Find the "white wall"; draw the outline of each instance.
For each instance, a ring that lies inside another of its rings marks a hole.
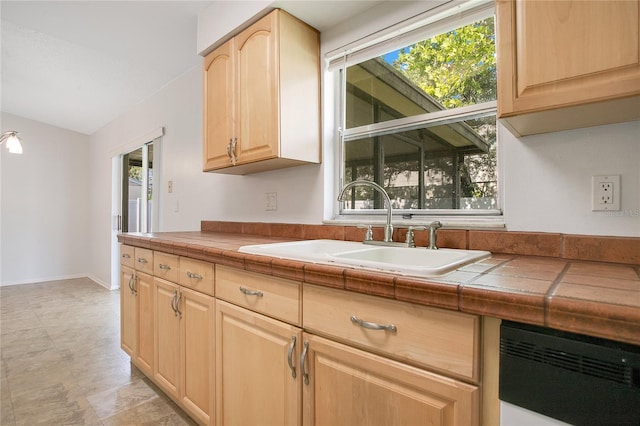
[[[23,151],[22,155],[9,154],[2,145],[0,176],[1,183],[0,224],[1,245],[0,268],[0,285],[9,285],[89,275],[88,255],[91,242],[89,231],[89,214],[90,170],[88,162],[89,142],[88,136],[2,112],[1,131],[15,130],[21,132]]]
[[[595,235],[640,236],[640,136],[640,121],[517,138],[502,126],[500,130],[500,142],[502,150],[505,219],[509,230],[552,232]],[[591,175],[621,174],[621,212],[592,212],[591,207]]]

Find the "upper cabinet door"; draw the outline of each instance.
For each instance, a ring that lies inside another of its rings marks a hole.
[[[232,163],[233,159],[231,150],[234,136],[233,96],[234,90],[233,55],[233,38],[205,57],[204,65],[204,131],[203,170],[207,171],[226,166]]]
[[[271,13],[254,24],[237,36],[235,42],[235,50],[237,85],[238,94],[235,107],[238,126],[237,132],[238,140],[236,150],[241,163],[246,163],[278,156],[279,89],[278,84],[278,14]]]
[[[228,42],[215,50],[206,57],[204,72],[204,113],[203,170],[234,174],[245,174],[320,162],[320,77],[319,32],[283,11],[276,9],[238,34]]]
[[[638,1],[589,1],[581,0],[531,1],[497,0],[498,38],[498,114],[520,134],[527,134],[640,119],[638,95],[640,95],[639,12]],[[553,109],[554,114],[540,114]]]

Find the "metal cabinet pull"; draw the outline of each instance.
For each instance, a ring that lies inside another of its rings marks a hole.
[[[296,370],[292,360],[293,354],[295,348],[296,340],[296,336],[292,336],[291,342],[289,348],[287,358],[289,367],[291,371],[292,378],[296,379]]]
[[[242,293],[246,295],[251,296],[263,297],[263,292],[259,290],[251,290],[241,286],[240,285],[239,289]]]
[[[159,269],[164,270],[169,270],[172,268],[168,265],[164,264],[159,264]]]
[[[236,164],[238,159],[237,152],[237,138],[238,137],[234,138],[232,143],[231,144],[231,149],[233,156],[232,164],[234,165]]]
[[[189,271],[186,272],[186,273],[189,278],[201,280],[203,279],[203,277],[202,275],[193,273]]]
[[[367,329],[376,330],[383,330],[388,331],[392,333],[397,333],[397,327],[392,324],[387,325],[379,324],[362,320],[353,315],[350,318],[351,322],[360,326]]]
[[[226,147],[226,152],[229,159],[230,163],[233,163],[232,155],[231,154],[231,150],[232,138],[230,138],[230,140]]]
[[[128,253],[124,253],[123,255],[122,253],[122,258],[126,259],[130,259],[131,257]]]
[[[132,274],[128,282],[128,285],[130,289],[132,295],[135,295],[136,290],[135,289],[135,278],[136,280],[135,274]]]
[[[147,262],[147,260],[143,258],[139,258],[136,260],[140,263],[146,264]]]
[[[305,363],[308,351],[309,343],[308,341],[305,341],[303,345],[303,350],[301,356],[300,363],[303,376],[303,380],[305,385],[309,385],[309,377],[308,372],[305,367]]]
[[[182,294],[181,292],[177,292],[177,299],[175,303],[176,309],[176,316],[181,319],[182,317],[182,313],[179,308],[180,303],[182,299]]]
[[[176,303],[178,294],[177,290],[174,290],[174,294],[171,300],[170,304],[175,316],[177,317],[177,310]]]

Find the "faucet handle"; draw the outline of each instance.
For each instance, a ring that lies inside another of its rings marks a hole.
[[[409,247],[415,247],[414,235],[414,231],[417,230],[424,230],[428,229],[424,226],[418,225],[420,226],[409,226],[407,230],[405,241],[406,245]]]
[[[365,241],[371,241],[373,240],[373,236],[372,225],[368,224],[359,224],[358,223],[357,228],[362,228],[366,229],[364,240]]]

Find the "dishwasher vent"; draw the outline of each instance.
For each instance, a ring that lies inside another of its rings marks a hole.
[[[561,368],[566,370],[607,380],[632,387],[640,387],[640,373],[626,363],[626,359],[622,358],[615,362],[601,360],[588,356],[574,353],[508,338],[502,338],[500,344],[500,351],[501,355],[516,357]]]
[[[640,425],[640,347],[541,327],[503,321],[501,326],[499,395],[501,400],[573,425],[597,425],[618,426]]]

